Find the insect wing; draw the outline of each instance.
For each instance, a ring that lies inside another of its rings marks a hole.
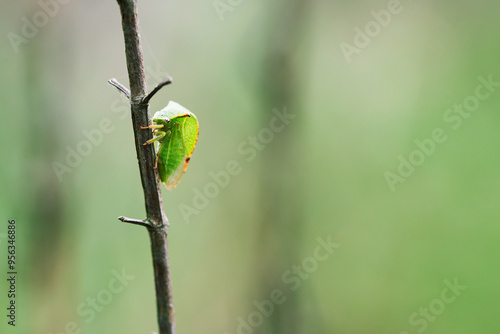
[[[185,153],[184,146],[180,134],[180,130],[179,126],[173,125],[170,130],[171,132],[169,138],[162,143],[158,152],[158,169],[161,181],[166,184],[167,189],[174,189],[183,174],[181,172],[179,176],[178,168],[183,165]]]
[[[199,133],[199,126],[198,121],[195,115],[191,113],[190,117],[185,117],[182,127],[182,137],[183,143],[185,150],[186,159],[185,160],[185,165],[183,169],[185,171],[186,169],[197,142]]]

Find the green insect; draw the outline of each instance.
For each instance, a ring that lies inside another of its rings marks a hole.
[[[175,188],[186,170],[197,141],[199,132],[199,125],[196,116],[188,110],[175,102],[170,101],[166,107],[161,110],[156,112],[153,117],[153,125],[146,127],[141,127],[141,129],[153,129],[153,138],[147,141],[144,145],[155,143],[156,156],[155,169],[158,168],[159,175],[162,182],[166,184],[167,189],[171,190]]]

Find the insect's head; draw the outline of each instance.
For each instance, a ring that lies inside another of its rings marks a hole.
[[[171,117],[167,112],[166,110],[160,110],[155,113],[153,117],[153,122],[157,123],[158,124],[166,124],[170,123],[171,119]]]

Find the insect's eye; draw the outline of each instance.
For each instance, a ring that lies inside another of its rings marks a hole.
[[[170,119],[166,118],[164,119],[166,123],[170,123]]]

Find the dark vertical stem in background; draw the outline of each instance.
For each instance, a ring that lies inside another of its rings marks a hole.
[[[27,150],[29,158],[22,167],[25,174],[27,186],[23,200],[17,210],[27,219],[18,221],[21,239],[26,236],[28,251],[23,251],[29,261],[24,277],[28,283],[28,294],[33,304],[31,313],[40,314],[39,309],[46,309],[42,316],[38,316],[27,323],[31,332],[49,333],[55,328],[63,328],[67,319],[73,316],[65,305],[72,305],[76,297],[74,293],[75,289],[70,285],[74,283],[74,248],[65,243],[65,237],[70,239],[73,232],[64,216],[69,203],[62,186],[51,166],[57,158],[58,149],[67,144],[60,137],[61,121],[59,116],[67,111],[68,101],[72,93],[59,85],[72,70],[69,60],[73,59],[61,41],[54,43],[49,34],[41,34],[25,45],[20,55],[23,59],[25,71],[24,84],[24,104],[30,117],[23,117],[22,136],[28,136],[28,145]],[[59,61],[56,67],[46,63],[45,59],[53,54],[66,56]],[[40,8],[34,2],[25,16],[30,17]],[[71,29],[60,33],[57,38],[62,39],[71,34]],[[47,309],[48,298],[59,301]],[[52,54],[47,52],[47,44],[53,44]],[[58,82],[52,86],[46,82]],[[77,224],[76,220],[70,224]]]
[[[262,153],[262,171],[260,177],[261,202],[259,207],[261,211],[260,228],[258,240],[260,253],[257,262],[260,274],[260,294],[263,298],[276,288],[282,289],[286,294],[287,298],[285,302],[277,307],[268,324],[258,331],[262,333],[285,333],[289,334],[302,333],[307,319],[301,290],[293,291],[282,281],[283,272],[292,266],[301,262],[300,254],[302,243],[302,234],[304,222],[305,183],[308,178],[302,142],[304,135],[302,131],[305,115],[301,110],[300,102],[295,93],[300,89],[299,85],[302,81],[294,67],[293,61],[301,42],[305,43],[301,34],[307,23],[305,10],[308,3],[304,0],[269,2],[267,26],[265,30],[267,36],[264,47],[263,75],[261,83],[262,108],[261,121],[262,127],[267,127],[272,116],[272,109],[285,110],[295,117],[285,129],[275,136],[273,140]],[[307,332],[315,332],[311,327]]]
[[[167,245],[167,233],[168,221],[163,211],[158,177],[154,168],[155,155],[153,145],[141,145],[151,138],[151,130],[140,130],[140,126],[147,126],[149,122],[149,104],[142,102],[147,90],[146,86],[137,12],[136,1],[132,0],[117,0],[121,13],[127,63],[130,85],[130,99],[133,128],[138,161],[145,201],[147,228],[150,236],[155,282],[159,330],[159,334],[175,334],[174,316],[171,291],[168,250]]]

